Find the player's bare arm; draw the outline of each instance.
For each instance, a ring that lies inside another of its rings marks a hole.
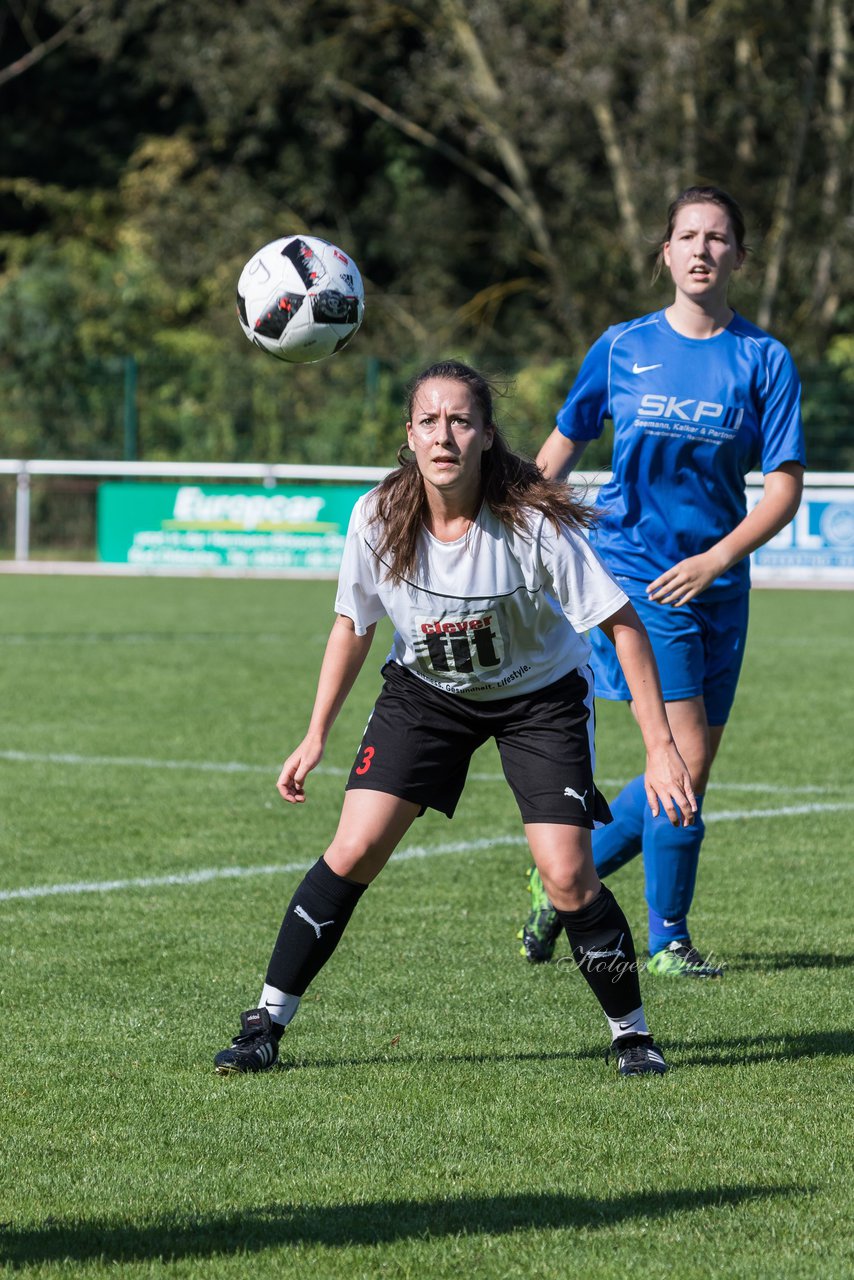
[[[373,639],[375,625],[370,626],[362,637],[356,634],[353,620],[343,615],[338,615],[331,630],[320,671],[313,711],[306,735],[296,749],[285,761],[276,786],[284,799],[291,803],[305,802],[304,783],[309,772],[316,767],[322,758],[328,734],[366,659]]]
[[[627,602],[619,611],[599,625],[613,643],[632,697],[634,709],[646,750],[645,790],[652,814],[657,817],[662,806],[673,826],[691,826],[697,807],[689,771],[676,747],[667,718],[655,658],[645,629],[631,603]]]
[[[536,458],[537,465],[548,478],[560,479],[566,477],[577,465],[586,447],[587,441],[573,441],[566,436],[556,427],[542,446]]]
[[[650,599],[677,607],[686,604],[704,591],[719,576],[765,543],[789,523],[797,512],[802,497],[804,468],[798,463],[791,462],[765,475],[763,497],[745,518],[727,536],[703,553],[683,560],[674,565],[650,584],[646,591]]]

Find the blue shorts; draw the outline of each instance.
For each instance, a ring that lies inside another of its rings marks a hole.
[[[620,585],[626,591],[648,633],[659,670],[665,703],[703,696],[709,726],[720,726],[726,723],[733,703],[744,653],[748,621],[749,598],[747,593],[726,600],[709,603],[694,601],[679,607],[649,601],[645,594],[637,595],[631,590],[636,584],[620,578]],[[594,671],[596,696],[615,701],[629,701],[631,696],[617,659],[614,647],[602,631],[596,628],[590,634],[593,651],[591,662]]]

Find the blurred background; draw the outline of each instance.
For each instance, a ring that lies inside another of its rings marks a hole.
[[[737,309],[789,344],[802,372],[811,468],[854,470],[854,218],[851,9],[846,0],[712,0],[410,0],[220,0],[3,0],[0,24],[0,447],[1,457],[392,464],[401,435],[403,387],[412,372],[439,357],[457,355],[512,383],[503,418],[516,447],[535,452],[589,343],[609,324],[666,304],[669,284],[651,278],[668,202],[682,186],[699,180],[727,187],[745,208],[751,253],[730,297]],[[332,239],[356,259],[366,282],[367,319],[349,348],[321,366],[286,367],[248,345],[236,321],[233,290],[241,267],[259,245],[299,230]],[[607,465],[609,441],[585,455],[585,465]]]

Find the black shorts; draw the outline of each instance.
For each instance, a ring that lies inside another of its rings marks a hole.
[[[365,731],[345,789],[366,789],[390,794],[439,811],[451,818],[464,788],[471,755],[491,737],[496,740],[504,772],[525,823],[556,823],[593,829],[611,821],[610,809],[593,782],[593,690],[590,669],[575,670],[544,689],[528,694],[481,702],[437,690],[399,665],[390,661],[383,667],[384,685]]]

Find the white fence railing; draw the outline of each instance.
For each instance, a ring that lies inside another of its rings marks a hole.
[[[41,476],[80,477],[109,479],[122,478],[153,479],[193,479],[259,481],[264,487],[273,487],[278,480],[336,482],[377,482],[387,473],[388,468],[346,467],[255,463],[237,464],[158,462],[78,461],[0,459],[0,474],[15,475],[17,479],[15,514],[15,559],[22,562],[29,559],[30,531],[30,494],[32,478]]]
[[[233,464],[164,462],[77,461],[0,459],[0,475],[16,476],[14,559],[23,569],[30,558],[31,487],[34,477],[80,477],[108,481],[117,479],[190,481],[241,482],[249,491],[275,488],[279,482],[313,485],[374,484],[387,473],[388,468],[259,463]],[[800,585],[854,585],[854,473],[822,473],[807,473],[804,501],[794,521],[752,557],[753,580],[770,586],[795,581]],[[607,471],[573,473],[574,483],[594,489],[610,478]],[[754,506],[762,494],[762,473],[750,473],[747,478],[747,506]]]

